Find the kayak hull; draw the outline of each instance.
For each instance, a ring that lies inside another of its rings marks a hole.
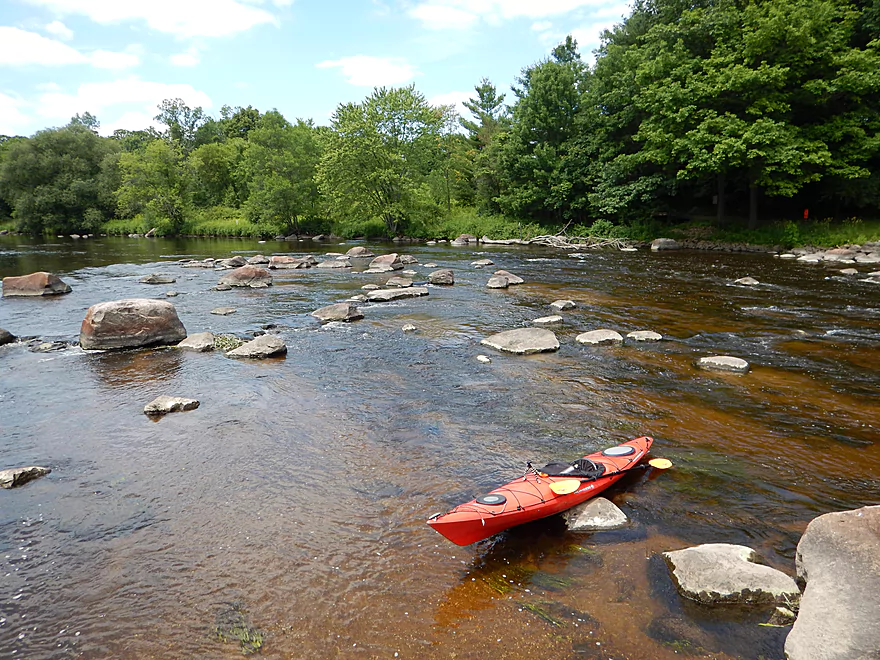
[[[446,513],[432,516],[427,523],[438,532],[457,545],[464,546],[484,539],[510,528],[559,513],[590,499],[607,489],[625,476],[627,472],[636,466],[647,453],[653,441],[651,437],[643,436],[614,447],[583,457],[605,466],[605,474],[593,480],[582,480],[577,489],[567,494],[556,494],[550,486],[555,483],[571,481],[572,477],[551,477],[535,472],[531,472],[491,491],[479,499],[501,501],[498,505],[481,503],[475,499],[457,506]]]

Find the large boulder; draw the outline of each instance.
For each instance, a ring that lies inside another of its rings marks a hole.
[[[277,356],[281,356],[287,354],[287,347],[282,339],[274,335],[266,334],[260,336],[253,340],[245,343],[239,347],[226,353],[227,357],[238,358],[259,359]]]
[[[343,302],[323,307],[310,313],[310,315],[316,318],[323,323],[336,321],[341,322],[349,322],[365,318],[364,315],[353,305],[347,302]]]
[[[454,285],[454,274],[452,269],[440,269],[429,273],[429,283],[436,285]]]
[[[51,468],[36,466],[24,467],[4,470],[0,470],[0,487],[8,489],[14,488],[23,485],[32,480],[45,475],[51,472]]]
[[[427,287],[421,287],[411,286],[413,287],[389,289],[381,289],[370,291],[366,294],[369,301],[376,302],[385,302],[399,299],[425,296],[429,294]]]
[[[230,271],[221,277],[218,284],[234,287],[252,287],[267,286],[272,284],[272,276],[268,270],[252,265],[246,265]]]
[[[83,349],[92,350],[132,348],[153,345],[176,344],[186,338],[187,333],[177,314],[174,305],[164,300],[142,299],[126,299],[96,304],[89,308],[81,326],[80,343]]]
[[[798,575],[806,584],[797,619],[785,643],[786,657],[790,660],[828,660],[871,659],[880,657],[880,536],[880,506],[870,506],[855,510],[825,514],[811,521],[797,546],[796,562]]]
[[[672,570],[679,590],[685,597],[708,605],[723,604],[796,603],[801,595],[793,578],[771,567],[755,563],[756,553],[748,547],[723,543],[714,543],[663,553]]]
[[[397,253],[389,253],[391,254],[382,255],[373,259],[368,266],[368,270],[375,272],[389,272],[393,270],[402,270],[404,266]]]
[[[71,287],[55,275],[47,272],[37,272],[24,276],[2,278],[2,297],[15,297],[44,296],[65,294],[71,292]]]
[[[530,354],[542,352],[550,352],[558,350],[559,343],[554,333],[550,330],[539,328],[519,328],[498,333],[482,340],[480,343],[500,351],[518,354]]]
[[[680,244],[676,240],[668,238],[656,238],[651,244],[650,248],[652,251],[671,250],[676,250],[681,248]]]

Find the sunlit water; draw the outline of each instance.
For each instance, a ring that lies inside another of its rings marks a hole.
[[[361,306],[365,320],[321,327],[308,313],[389,277],[337,271],[276,271],[269,290],[214,292],[218,271],[181,268],[178,258],[346,250],[352,246],[222,240],[62,239],[47,244],[6,237],[0,245],[0,277],[49,269],[74,287],[66,297],[0,300],[0,326],[22,337],[74,342],[87,308],[96,302],[179,291],[173,302],[187,330],[246,335],[272,323],[290,348],[285,359],[251,362],[166,349],[87,354],[76,348],[36,354],[21,343],[0,348],[0,467],[50,465],[51,475],[0,495],[0,658],[240,658],[240,644],[218,640],[215,627],[232,608],[263,635],[262,656],[269,658],[674,658],[684,649],[695,657],[781,658],[786,629],[759,627],[763,613],[719,612],[688,605],[678,597],[659,553],[703,542],[746,543],[771,565],[793,575],[795,545],[808,521],[821,513],[880,502],[879,287],[828,267],[786,262],[764,255],[600,252],[577,258],[549,249],[372,245],[375,252],[401,251],[418,257],[416,281],[426,279],[429,261],[455,270],[455,287],[431,287],[429,297]],[[633,521],[624,531],[569,533],[557,518],[540,521],[466,548],[456,547],[427,527],[425,518],[521,474],[527,460],[570,459],[642,433],[656,437],[653,455],[671,458],[673,470],[635,473],[607,494]],[[577,302],[558,331],[559,352],[526,357],[501,355],[479,345],[481,338],[551,313],[549,302],[569,298]],[[667,338],[657,344],[587,347],[574,342],[578,333],[599,328],[657,330]],[[198,398],[200,408],[151,421],[142,407],[159,394]],[[754,367],[746,376],[696,370],[697,358],[720,353],[743,357]],[[488,257],[527,281],[504,291],[484,287],[492,269],[474,269],[469,262]],[[156,271],[178,278],[172,285],[140,285],[139,278]],[[756,288],[732,284],[747,274],[762,281]],[[226,318],[209,312],[220,305],[238,309]],[[476,361],[477,354],[492,354],[491,365]]]

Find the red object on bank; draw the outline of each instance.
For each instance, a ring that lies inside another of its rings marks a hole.
[[[807,220],[809,216],[809,210],[805,208],[803,216],[804,220]]]
[[[489,537],[509,528],[559,513],[579,504],[597,495],[621,479],[645,457],[654,439],[644,436],[586,456],[570,464],[561,463],[551,464],[540,469],[531,469],[525,475],[470,501],[455,507],[446,513],[436,514],[426,521],[430,526],[457,545],[464,546]],[[565,494],[555,494],[550,484],[573,480],[581,482],[575,491]]]

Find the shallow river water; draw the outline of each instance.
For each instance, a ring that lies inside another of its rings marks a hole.
[[[88,306],[101,301],[179,293],[172,301],[188,331],[249,334],[271,323],[290,348],[286,358],[251,363],[166,348],[89,354],[77,348],[35,354],[22,343],[0,347],[0,468],[47,464],[53,473],[19,489],[0,492],[0,658],[237,658],[242,644],[219,639],[217,627],[253,634],[265,658],[631,658],[782,658],[786,629],[759,626],[767,614],[703,609],[680,599],[659,553],[703,542],[741,543],[756,549],[764,562],[793,575],[796,543],[809,520],[822,513],[880,503],[880,287],[822,265],[787,262],[764,255],[597,252],[580,256],[537,248],[370,245],[376,254],[398,250],[418,258],[416,281],[427,277],[429,261],[455,270],[454,287],[431,287],[429,297],[361,306],[363,321],[321,326],[308,313],[388,278],[349,271],[274,271],[275,285],[267,290],[213,292],[219,272],[181,268],[178,258],[343,251],[353,246],[235,240],[61,239],[48,243],[1,237],[0,277],[47,270],[62,276],[74,292],[51,299],[2,299],[0,326],[21,337],[74,341]],[[576,457],[645,433],[656,438],[652,454],[673,460],[666,472],[639,470],[606,493],[632,520],[623,531],[570,533],[558,519],[546,519],[461,549],[427,527],[427,517],[522,474],[526,463]],[[478,341],[552,312],[549,302],[571,298],[557,353],[523,357],[496,354]],[[578,333],[597,328],[656,330],[666,338],[660,343],[589,347],[574,342]],[[159,394],[198,398],[199,409],[151,420],[141,410]],[[733,354],[753,364],[748,375],[722,374],[695,369],[697,358]],[[506,291],[485,288],[490,271],[469,264],[486,257],[527,281]],[[177,277],[173,285],[149,286],[137,281],[153,271]],[[747,274],[762,282],[754,288],[732,284]],[[209,314],[220,305],[238,309],[228,317]]]

